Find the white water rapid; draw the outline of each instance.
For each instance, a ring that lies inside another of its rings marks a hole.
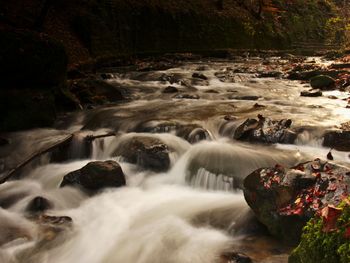
[[[264,70],[262,59],[257,58],[237,63],[226,61],[198,61],[161,71],[123,73],[111,70],[114,77],[108,83],[128,90],[131,101],[84,111],[73,115],[69,124],[62,124],[56,129],[42,129],[8,134],[11,144],[0,149],[0,175],[4,175],[33,154],[71,134],[75,134],[68,147],[61,148],[56,152],[46,151],[33,161],[25,165],[18,176],[0,185],[0,263],[224,263],[222,255],[235,251],[246,253],[258,262],[286,262],[286,257],[278,261],[273,261],[270,256],[286,254],[284,247],[264,236],[260,239],[261,226],[256,222],[242,195],[243,179],[258,168],[279,164],[289,167],[317,157],[325,158],[329,149],[322,147],[322,132],[349,119],[350,115],[343,98],[348,96],[347,92],[332,91],[325,94],[335,96],[339,99],[299,97],[300,91],[305,89],[304,84],[284,79],[259,78],[247,68],[244,73],[234,73],[231,81],[221,81],[216,75],[247,65],[258,70]],[[59,187],[65,175],[82,167],[93,160],[114,160],[119,163],[126,177],[126,187],[105,189],[92,196],[75,187]],[[294,144],[257,144],[234,140],[233,135],[238,126],[245,118],[255,118],[259,113],[274,119],[292,119],[294,127],[303,128]],[[116,153],[124,151],[125,155],[134,150],[128,143],[141,136],[145,140],[164,143],[169,151],[169,168],[161,170],[148,169],[138,158],[134,163]],[[50,216],[49,221],[61,216],[62,222],[51,224],[31,212],[28,208],[37,196],[48,200],[49,204],[45,215]],[[179,97],[161,91],[170,85],[178,89],[180,94],[199,95],[191,98]],[[345,153],[333,151],[334,160],[349,164],[349,156]],[[96,138],[87,146],[85,139],[87,135],[104,135],[111,131],[116,135]],[[207,80],[192,79],[192,73],[199,71],[206,76]],[[257,101],[239,99],[241,95],[258,96]],[[164,74],[181,80],[172,82],[163,78]]]

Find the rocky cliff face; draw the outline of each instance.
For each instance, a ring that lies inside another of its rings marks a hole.
[[[325,39],[324,26],[328,18],[334,14],[334,7],[327,1],[272,1],[273,7],[267,5],[264,9],[259,11],[258,1],[233,0],[217,1],[206,0],[202,1],[164,1],[146,0],[142,1],[106,0],[76,0],[72,1],[64,0],[57,1],[47,0],[14,0],[4,4],[0,9],[1,21],[5,24],[17,27],[41,31],[62,42],[65,46],[71,63],[85,60],[92,57],[130,55],[149,53],[200,51],[233,48],[286,48],[296,41],[314,41],[321,42]]]

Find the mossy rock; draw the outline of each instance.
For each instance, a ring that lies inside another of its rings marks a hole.
[[[350,213],[350,206],[342,204],[341,206],[343,210],[336,222],[336,227],[333,231],[325,232],[324,229],[324,220],[319,217],[314,218],[310,220],[303,230],[303,234],[299,245],[292,253],[289,258],[289,263],[346,263],[350,262],[350,239],[348,231],[349,231]]]
[[[310,86],[311,84],[312,88],[324,90],[330,89],[334,89],[335,87],[335,81],[332,77],[325,75],[320,75],[313,77],[310,81]]]

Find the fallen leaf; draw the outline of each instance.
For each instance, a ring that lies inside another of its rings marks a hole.
[[[344,234],[344,237],[348,239],[350,238],[350,227],[347,227]]]
[[[328,205],[321,210],[321,215],[323,219],[323,231],[327,233],[332,231],[336,230],[336,224],[337,220],[341,214],[343,209],[335,207],[331,205]]]

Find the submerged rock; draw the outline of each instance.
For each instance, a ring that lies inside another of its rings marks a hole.
[[[177,95],[173,98],[180,99],[198,99],[200,98],[199,95],[195,94],[179,94]]]
[[[308,91],[303,91],[301,92],[301,96],[306,97],[318,97],[322,96],[322,92],[318,89],[314,90]]]
[[[41,196],[37,196],[31,200],[26,209],[26,211],[34,213],[41,212],[45,211],[52,208],[53,206],[51,202],[47,199]]]
[[[249,95],[245,95],[247,96],[229,96],[229,99],[240,100],[250,100],[255,101],[261,98],[261,96]]]
[[[251,263],[253,262],[250,257],[246,255],[243,253],[236,252],[233,252],[229,253],[225,253],[225,254],[221,256],[221,262],[224,263]]]
[[[205,75],[201,73],[196,72],[192,74],[192,78],[196,78],[204,80],[207,80],[208,79]]]
[[[136,136],[120,144],[119,148],[113,154],[117,156],[121,156],[128,162],[136,164],[144,168],[159,172],[168,170],[170,166],[170,159],[169,155],[170,151],[169,147],[163,142],[159,139],[151,137],[145,136]]]
[[[344,198],[348,196],[350,187],[350,171],[348,168],[316,159],[315,161],[307,162],[288,169],[282,167],[278,165],[273,168],[261,168],[248,175],[244,181],[244,195],[247,202],[254,212],[260,222],[261,222],[267,227],[271,234],[281,239],[286,242],[294,244],[298,242],[301,235],[302,229],[310,219],[324,207],[330,205],[338,205]]]
[[[265,72],[258,74],[259,79],[260,78],[281,78],[283,76],[283,72],[277,71],[267,71],[269,72]]]
[[[183,138],[189,142],[194,143],[198,142],[202,140],[210,140],[211,138],[209,131],[197,124],[192,124],[182,123],[174,121],[165,121],[156,123],[148,122],[140,124],[137,128],[137,132],[158,133],[175,133],[179,137]]]
[[[222,82],[228,83],[232,83],[236,82],[235,76],[236,76],[235,72],[232,70],[227,70],[223,71],[220,71],[215,73],[215,76]]]
[[[266,143],[293,143],[297,136],[295,132],[289,129],[292,123],[291,119],[273,120],[269,119],[262,116],[263,115],[258,115],[258,120],[254,119],[248,119],[238,126],[234,133],[234,138],[238,140],[251,141]]]
[[[63,180],[60,185],[60,187],[69,186],[76,186],[81,188],[89,192],[94,192],[105,188],[114,187],[120,187],[126,185],[125,176],[120,166],[117,162],[113,161],[97,161],[89,163],[81,169],[71,172],[64,176]]]
[[[70,89],[73,94],[78,98],[82,105],[89,105],[104,104],[110,102],[115,102],[120,101],[125,99],[121,88],[110,84],[107,82],[102,80],[91,78],[83,79],[78,81],[74,81],[71,85]]]
[[[335,81],[332,77],[325,75],[319,75],[312,78],[311,77],[310,83],[311,87],[315,89],[328,90],[336,89],[335,88]]]
[[[169,86],[163,89],[165,90],[161,91],[164,93],[177,93],[179,91],[176,87],[172,86]]]

